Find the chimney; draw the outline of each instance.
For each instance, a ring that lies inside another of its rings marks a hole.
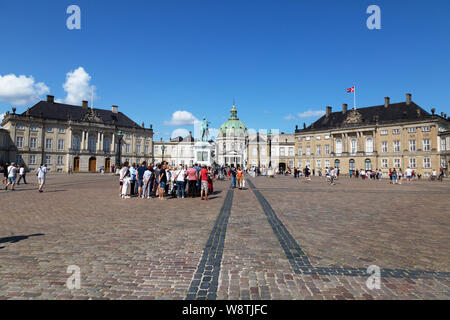
[[[50,103],[54,103],[54,96],[52,95],[47,95],[47,102]]]
[[[348,109],[348,104],[343,104],[343,109],[342,110],[343,114],[346,114]]]
[[[419,108],[415,111],[417,111],[417,115],[419,119],[421,116],[421,110]]]
[[[306,123],[304,121],[303,125],[303,129],[306,129]]]
[[[444,113],[444,118],[447,118],[447,114]]]
[[[326,116],[329,117],[331,115],[332,111],[332,107],[331,106],[327,106],[326,109]]]
[[[435,108],[433,108],[431,109],[432,115],[435,115],[435,110],[436,112]]]
[[[298,129],[298,125],[296,125],[296,132]]]
[[[389,97],[385,97],[385,106],[384,104],[385,108],[389,108],[388,107],[390,103],[390,98]]]
[[[116,114],[118,113],[118,106],[113,105],[112,108],[112,112]]]
[[[441,112],[441,117],[443,117],[444,113],[445,112]]]
[[[412,100],[411,101],[411,96],[413,96],[409,93],[407,93],[406,96],[406,105],[410,105]]]
[[[84,100],[82,102],[82,108],[84,109],[88,109],[88,101]]]

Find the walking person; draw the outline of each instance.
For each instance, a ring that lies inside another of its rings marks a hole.
[[[18,170],[14,163],[11,163],[7,170],[7,178],[8,180],[6,185],[4,189],[7,190],[9,185],[11,185],[11,190],[14,191],[14,187],[16,183],[16,179]]]
[[[26,179],[26,174],[25,170],[24,165],[19,165],[19,178],[17,184],[18,186],[23,178],[24,184],[27,184]]]
[[[41,194],[43,191],[43,187],[45,183],[47,171],[48,171],[46,166],[47,166],[46,164],[42,165],[42,163],[39,169],[38,167],[37,178],[38,176],[38,183],[39,187],[38,190]]]

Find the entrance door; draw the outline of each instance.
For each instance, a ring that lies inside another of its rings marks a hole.
[[[96,159],[95,157],[91,157],[89,160],[89,172],[96,172]]]
[[[279,163],[279,170],[284,172],[286,169],[286,164],[284,163]]]
[[[105,172],[110,172],[111,167],[111,163],[110,158],[106,158],[105,161]]]
[[[74,159],[74,163],[73,170],[75,172],[79,172],[80,168],[80,159],[79,157],[75,157]]]

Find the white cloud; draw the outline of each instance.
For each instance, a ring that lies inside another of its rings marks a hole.
[[[178,128],[173,131],[171,135],[171,138],[181,137],[183,138],[189,135],[189,131],[186,129],[182,128]]]
[[[33,77],[31,76],[28,77],[24,75],[17,76],[13,74],[10,74],[3,76],[0,75],[0,100],[17,106],[25,106],[36,103],[40,100],[42,95],[49,92],[49,88],[42,82],[36,83]]]
[[[96,99],[95,90],[95,86],[90,85],[91,76],[80,65],[76,70],[68,72],[66,75],[66,80],[63,86],[64,90],[68,93],[64,101],[65,103],[70,104],[77,105],[81,105],[83,100],[90,101],[92,93],[92,88],[94,91],[94,99]]]
[[[300,118],[316,117],[321,116],[325,114],[325,111],[321,110],[309,110],[302,113],[298,113],[297,116]]]
[[[198,123],[198,119],[191,113],[187,111],[181,110],[177,111],[172,114],[172,119],[169,121],[164,121],[164,125],[175,126],[192,125],[196,123]]]
[[[285,120],[292,120],[296,119],[294,115],[288,114],[290,115],[285,116],[284,119]]]

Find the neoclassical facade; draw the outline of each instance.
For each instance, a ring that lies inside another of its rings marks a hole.
[[[328,167],[339,167],[343,173],[361,169],[369,170],[381,169],[386,176],[390,168],[405,169],[409,167],[426,176],[430,175],[433,169],[438,170],[443,163],[447,166],[448,162],[444,163],[441,158],[438,134],[450,128],[450,121],[443,114],[439,117],[433,108],[430,114],[411,100],[411,94],[407,94],[405,102],[391,104],[390,99],[386,96],[384,105],[348,110],[346,103],[340,112],[332,112],[332,107],[327,107],[325,115],[309,126],[295,131],[296,157],[296,166],[301,168],[306,166],[318,170]]]
[[[154,155],[155,163],[159,163],[163,161],[167,161],[171,166],[186,165],[190,165],[194,164],[194,145],[196,140],[192,137],[192,132],[189,132],[189,135],[185,137],[179,137],[173,138],[168,141],[162,141],[162,139],[154,142]]]
[[[237,116],[237,110],[235,105],[233,104],[228,121],[225,122],[220,128],[216,138],[216,151],[215,151],[217,163],[221,166],[227,165],[240,166],[244,168],[248,166],[248,159],[247,155],[248,149],[248,128],[241,122]]]
[[[9,146],[8,157],[10,161],[26,165],[29,170],[33,170],[42,163],[46,164],[51,171],[60,172],[67,172],[70,168],[75,172],[97,172],[103,167],[108,172],[111,167],[125,161],[136,162],[153,159],[153,130],[137,124],[119,111],[117,106],[112,106],[111,110],[88,108],[88,101],[83,101],[81,106],[62,104],[54,101],[54,97],[49,95],[46,101],[41,101],[21,114],[16,114],[14,107],[12,113],[7,112],[2,122],[2,127],[9,132],[10,139],[13,143]]]
[[[295,138],[294,134],[290,134],[280,133],[274,134],[270,131],[266,133],[258,133],[249,135],[248,154],[248,167],[250,168],[254,167],[258,168],[269,168],[269,167],[283,171],[285,170],[294,168],[295,164]]]

